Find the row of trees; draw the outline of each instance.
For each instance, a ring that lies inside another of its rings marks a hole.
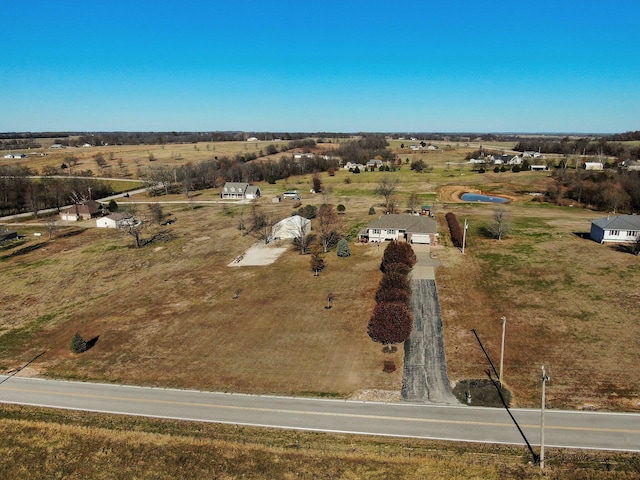
[[[616,157],[621,160],[640,158],[640,146],[627,146],[617,142],[610,142],[605,137],[597,138],[582,137],[575,139],[565,137],[559,140],[557,139],[541,138],[525,139],[518,142],[514,148],[514,150],[522,152],[527,151],[536,151],[544,153],[549,153],[567,155],[590,155],[611,156]]]
[[[27,166],[0,166],[0,215],[8,215],[31,212],[37,215],[38,211],[49,208],[59,208],[73,202],[106,196],[112,193],[110,185],[91,178],[59,178],[47,176],[40,178],[30,178],[33,173]]]
[[[416,261],[416,257],[410,244],[403,242],[394,242],[388,244],[384,252],[382,262],[380,267],[384,274],[380,282],[376,295],[376,304],[368,324],[368,334],[373,341],[389,346],[396,343],[403,342],[409,338],[413,324],[413,320],[409,306],[411,294],[411,290],[408,275]]]
[[[452,212],[448,212],[445,216],[449,229],[452,242],[455,247],[462,248],[464,240],[464,233],[459,223],[456,215]]]
[[[291,156],[286,155],[276,161],[272,160],[247,162],[243,157],[222,157],[194,164],[177,165],[173,166],[165,165],[153,166],[140,173],[151,194],[157,195],[221,187],[226,182],[257,182],[264,181],[271,183],[297,175],[302,175],[325,171],[331,168],[338,168],[338,160],[318,155],[296,160]],[[314,180],[314,187],[323,190],[318,176],[318,181]]]
[[[599,210],[615,212],[621,211],[625,212],[640,212],[640,172],[632,171],[619,171],[606,170],[602,172],[591,172],[583,170],[570,171],[566,170],[554,170],[552,174],[554,181],[549,187],[546,193],[547,199],[558,204],[564,203],[568,200]]]

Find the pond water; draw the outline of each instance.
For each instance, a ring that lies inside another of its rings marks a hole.
[[[474,202],[500,203],[507,203],[509,200],[505,198],[497,196],[489,196],[480,194],[472,193],[464,193],[460,198],[465,201]]]

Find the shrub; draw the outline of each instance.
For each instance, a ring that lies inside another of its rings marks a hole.
[[[500,168],[497,166],[495,166],[493,170],[495,172],[493,173],[498,173],[500,172]]]
[[[445,215],[449,227],[451,238],[453,243],[455,247],[461,248],[463,243],[463,232],[460,226],[455,213],[450,212]]]
[[[70,349],[74,353],[80,353],[84,352],[88,350],[88,343],[84,340],[80,334],[76,332],[71,341]]]
[[[345,177],[344,179],[344,183],[347,184],[351,184],[351,178],[349,177]]]
[[[344,238],[338,241],[336,252],[338,257],[349,257],[350,255],[350,251],[349,242],[345,239]]]
[[[109,212],[114,213],[118,211],[118,206],[117,202],[113,199],[112,198],[109,202],[108,207]]]
[[[376,212],[374,207],[370,207],[368,213],[370,215],[375,215],[376,213]]]
[[[357,166],[353,169],[353,173],[356,174],[357,174],[361,173],[361,172],[358,166]]]
[[[417,260],[415,253],[409,243],[394,241],[388,244],[384,252],[381,267],[382,272],[386,272],[386,265],[393,263],[403,263],[410,268],[414,266]]]
[[[305,206],[299,209],[298,211],[298,215],[308,219],[312,219],[316,217],[317,216],[317,212],[318,210],[316,206],[310,205],[305,205]]]
[[[410,273],[411,267],[405,263],[392,262],[384,265],[384,272],[387,274],[397,274],[401,275],[406,276]]]
[[[316,253],[312,253],[310,262],[312,271],[322,271],[326,266],[324,260],[319,252],[314,252]]]
[[[409,305],[411,295],[409,291],[403,289],[395,288],[385,289],[381,286],[376,293],[375,298],[377,303],[392,302],[400,302]]]
[[[387,290],[396,289],[403,290],[410,293],[411,289],[408,278],[407,276],[396,273],[383,275],[379,285],[379,290]]]
[[[401,302],[383,302],[376,305],[368,325],[368,335],[375,341],[386,345],[403,342],[410,337],[413,321],[411,314],[406,304]]]
[[[339,204],[336,208],[339,214],[344,214],[346,208],[343,204]]]

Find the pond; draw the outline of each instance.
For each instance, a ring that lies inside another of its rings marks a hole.
[[[500,203],[508,203],[509,199],[497,196],[489,196],[480,194],[472,193],[464,193],[460,198],[465,201],[474,202]]]

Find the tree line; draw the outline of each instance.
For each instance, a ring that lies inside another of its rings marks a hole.
[[[41,178],[30,178],[35,173],[25,166],[0,166],[0,216],[31,212],[37,215],[38,211],[50,208],[58,209],[67,204],[92,198],[100,198],[112,194],[111,187],[105,183],[89,177],[60,178],[49,176],[45,176]]]
[[[567,155],[586,155],[616,157],[620,160],[636,159],[640,158],[640,146],[629,146],[616,142],[608,141],[604,136],[596,139],[587,137],[578,138],[573,140],[568,137],[563,137],[562,139],[538,138],[521,140],[515,145],[514,150],[522,152],[527,151],[534,151],[544,153]]]

